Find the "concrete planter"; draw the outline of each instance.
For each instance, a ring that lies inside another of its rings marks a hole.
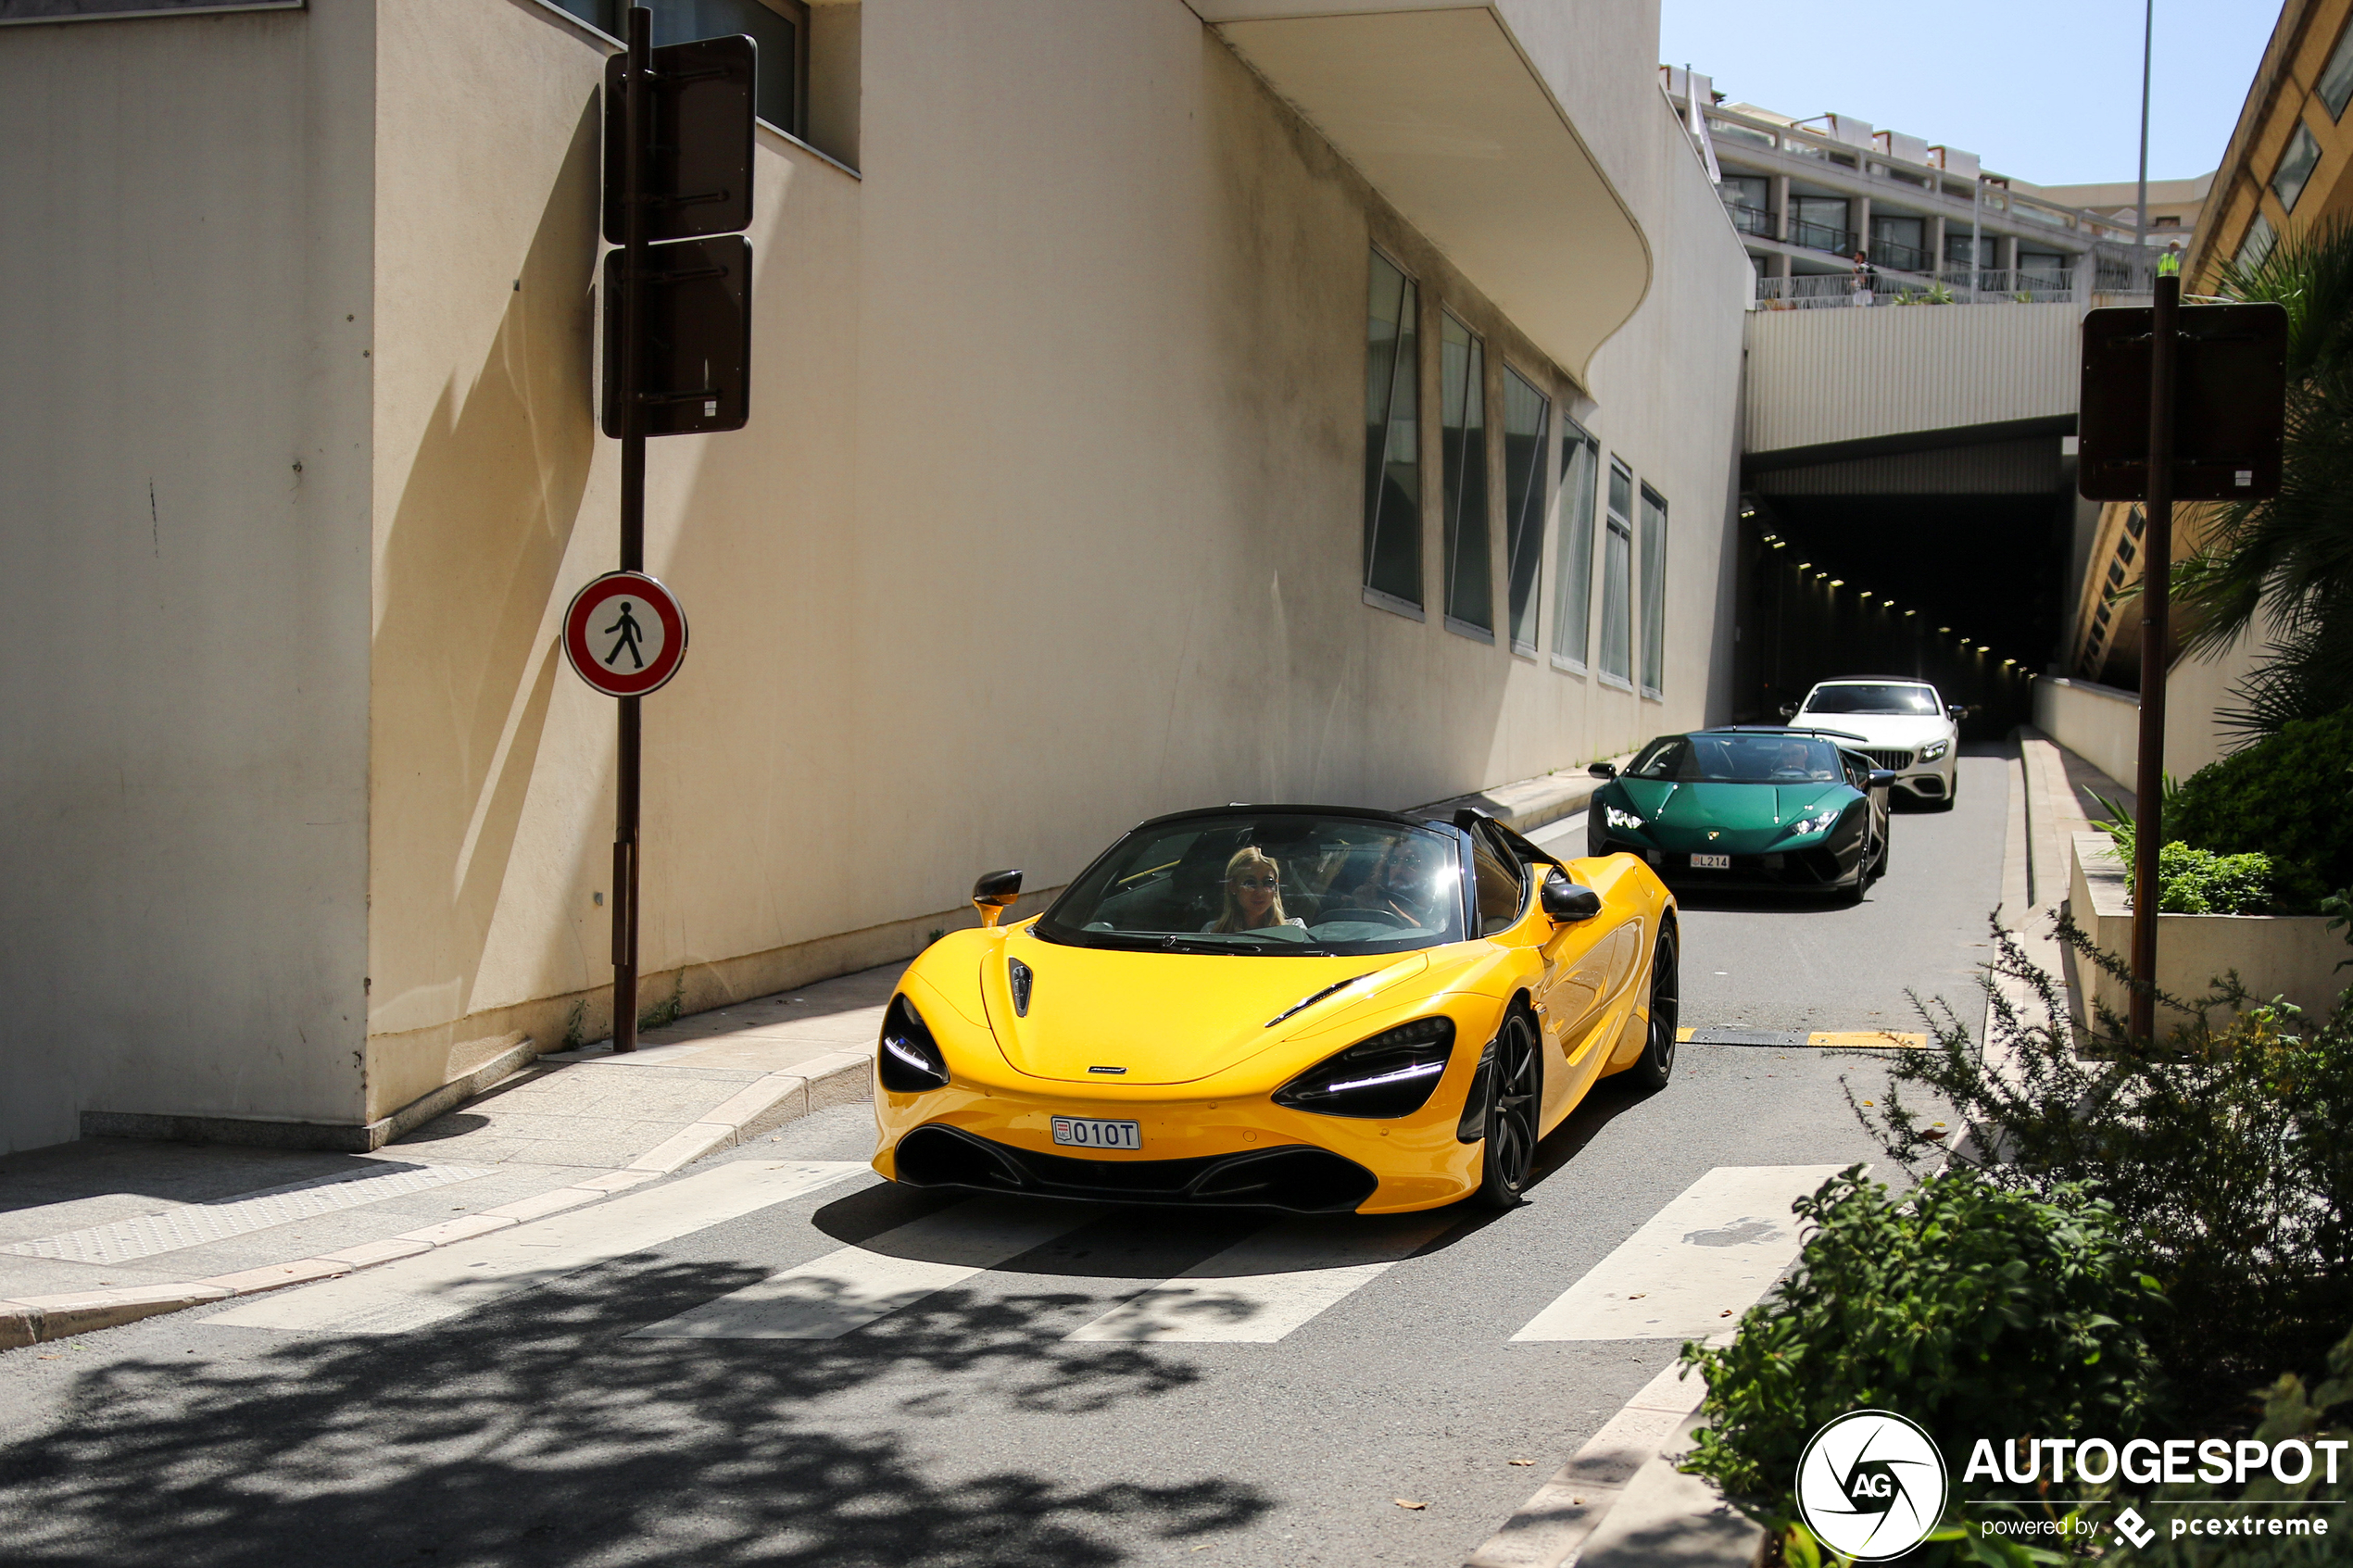
[[[2241,916],[2169,914],[2159,916],[2157,982],[2160,990],[2187,1000],[2206,995],[2215,979],[2235,970],[2249,994],[2262,1000],[2279,996],[2319,1017],[2333,1011],[2340,993],[2353,982],[2353,970],[2335,969],[2353,950],[2322,916]],[[2114,853],[2114,842],[2106,833],[2085,832],[2073,834],[2070,909],[2075,921],[2102,950],[2121,958],[2130,955],[2132,920],[2127,870]],[[2089,999],[2122,1014],[2129,997],[2123,984],[2088,963],[2077,962],[2077,978],[2088,984]]]

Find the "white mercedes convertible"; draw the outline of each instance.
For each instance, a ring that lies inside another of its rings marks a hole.
[[[1934,685],[1903,677],[1844,677],[1817,684],[1799,706],[1782,710],[1793,726],[1834,729],[1861,740],[1848,748],[1867,755],[1876,767],[1895,772],[1895,785],[1915,798],[1949,809],[1956,797],[1957,783],[1958,721],[1968,713],[1966,707],[1945,704]]]

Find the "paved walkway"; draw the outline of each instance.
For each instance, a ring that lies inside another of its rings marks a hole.
[[[375,1153],[359,1155],[98,1138],[0,1158],[0,1348],[377,1265],[602,1199],[823,1107],[866,1098],[871,1045],[903,964],[893,964],[680,1020],[642,1035],[638,1052],[616,1057],[606,1043],[547,1057]]]

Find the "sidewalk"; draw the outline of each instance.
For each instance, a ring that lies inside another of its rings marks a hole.
[[[547,1056],[371,1155],[98,1138],[0,1158],[0,1349],[114,1325],[165,1311],[349,1273],[599,1200],[824,1107],[863,1100],[881,1014],[903,965],[894,964],[699,1014],[644,1034],[638,1052],[616,1058],[605,1044]]]

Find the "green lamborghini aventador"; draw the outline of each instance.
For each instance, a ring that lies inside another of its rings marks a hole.
[[[1606,781],[1592,799],[1588,816],[1588,854],[1629,852],[1642,857],[1670,884],[1759,887],[1841,893],[1855,900],[1888,867],[1890,788],[1894,777],[1840,742],[1856,743],[1856,737],[1819,729],[1735,726],[1657,737],[1643,747],[1621,772],[1601,762],[1589,771]]]

